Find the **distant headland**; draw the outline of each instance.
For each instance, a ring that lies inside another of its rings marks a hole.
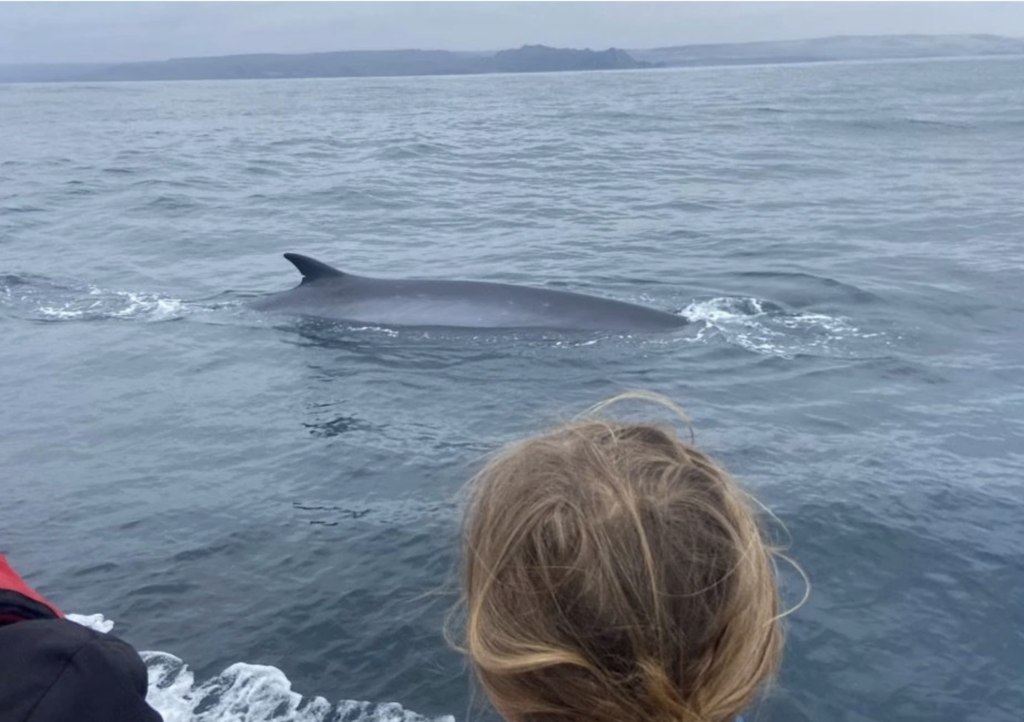
[[[928,58],[1024,55],[1024,39],[990,35],[896,35],[892,36],[842,36],[804,40],[725,44],[688,45],[642,50],[609,49],[597,51],[531,45],[495,52],[462,52],[427,50],[349,51],[300,54],[260,54],[170,59],[165,61],[104,64],[0,65],[0,83],[25,82],[80,82],[416,76],[648,69],[652,68]]]
[[[518,49],[487,53],[415,50],[373,51],[347,51],[301,54],[261,54],[171,59],[166,61],[124,63],[109,65],[60,65],[0,66],[0,82],[28,82],[198,80],[367,77],[449,75],[638,69],[662,67],[661,61],[638,61],[625,51],[613,48],[603,51],[552,48],[540,45],[527,45]]]

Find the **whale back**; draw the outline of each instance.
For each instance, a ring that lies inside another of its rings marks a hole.
[[[553,289],[481,281],[426,279],[382,279],[349,274],[313,258],[295,253],[285,253],[285,257],[302,275],[302,282],[294,288],[250,301],[253,308],[344,321],[391,326],[486,328],[536,328],[591,331],[649,331],[670,330],[686,325],[687,319],[679,315],[619,300]]]

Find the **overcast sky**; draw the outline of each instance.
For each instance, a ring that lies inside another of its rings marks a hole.
[[[987,33],[1024,37],[1024,3],[929,3],[756,3],[734,2],[702,3],[538,3],[436,3],[424,2],[326,3],[315,2],[238,3],[148,2],[115,3],[1,2],[0,7],[0,63],[107,62],[166,59],[173,57],[263,52],[294,53],[336,50],[417,48],[459,50],[493,50],[535,43],[564,47],[645,48],[684,44],[804,38],[840,34],[932,34]]]

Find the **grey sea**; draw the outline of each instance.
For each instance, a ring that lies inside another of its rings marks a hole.
[[[0,549],[45,595],[146,650],[151,700],[170,721],[493,719],[440,630],[451,605],[461,486],[489,451],[625,389],[666,393],[689,410],[700,444],[723,461],[785,524],[774,532],[811,579],[811,598],[789,618],[785,667],[754,720],[1020,722],[1024,707],[1024,58],[475,77],[0,86]],[[245,299],[294,286],[300,277],[280,254],[309,254],[351,272],[373,276],[476,279],[575,290],[684,314],[692,322],[678,332],[658,334],[538,334],[319,324],[250,310]],[[781,569],[788,605],[804,595],[799,575]]]

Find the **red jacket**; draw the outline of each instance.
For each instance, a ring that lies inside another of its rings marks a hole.
[[[28,586],[10,566],[4,556],[0,553],[0,626],[20,621],[35,619],[44,619],[63,618],[63,614],[50,602],[37,592]]]

